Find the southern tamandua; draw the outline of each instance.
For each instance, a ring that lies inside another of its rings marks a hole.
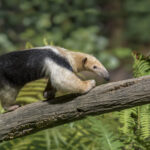
[[[96,85],[95,80],[82,81],[77,75],[78,72],[85,70],[91,71],[103,77],[107,80],[109,79],[109,73],[101,63],[93,56],[88,54],[66,50],[66,49],[54,46],[47,46],[41,47],[33,48],[29,50],[24,50],[12,52],[5,54],[0,56],[0,97],[1,103],[4,109],[8,111],[12,111],[19,107],[19,105],[15,105],[15,100],[17,95],[19,91],[26,83],[42,78],[50,78],[46,88],[44,92],[44,96],[50,98],[54,98],[56,90],[57,91],[75,93],[85,93],[91,90]]]

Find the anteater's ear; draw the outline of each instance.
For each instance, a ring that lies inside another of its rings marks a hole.
[[[82,61],[82,62],[84,66],[87,61],[87,57],[85,57]]]

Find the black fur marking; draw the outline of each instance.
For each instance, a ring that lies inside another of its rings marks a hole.
[[[0,85],[6,84],[8,81],[8,84],[11,84],[17,86],[22,86],[28,82],[39,79],[45,77],[45,73],[43,72],[42,71],[44,66],[45,60],[45,58],[48,58],[52,60],[57,64],[60,66],[65,68],[71,71],[73,71],[73,70],[67,59],[57,54],[50,49],[46,48],[43,50],[36,48],[38,49],[34,49],[19,51],[17,51],[5,54],[0,56],[0,76],[1,82],[0,80]]]

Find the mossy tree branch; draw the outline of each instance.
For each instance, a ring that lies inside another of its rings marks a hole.
[[[95,88],[88,93],[84,95],[77,96],[73,95],[64,96],[50,101],[42,101],[24,106],[12,112],[5,113],[0,115],[0,142],[7,140],[9,140],[31,134],[47,128],[51,128],[60,125],[77,120],[84,118],[88,115],[96,115],[114,111],[128,108],[139,105],[150,103],[150,76],[147,76],[139,78],[133,79],[110,83],[99,86]]]

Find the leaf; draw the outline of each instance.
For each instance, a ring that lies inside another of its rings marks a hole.
[[[99,140],[97,141],[98,143],[101,142],[101,148],[104,150],[121,150],[123,146],[123,143],[120,142],[119,137],[114,134],[111,130],[111,128],[107,125],[109,124],[105,124],[105,126],[101,120],[97,120],[92,118],[90,118],[90,122],[91,121],[93,125],[92,128],[95,131],[96,135],[100,138],[96,140]]]

